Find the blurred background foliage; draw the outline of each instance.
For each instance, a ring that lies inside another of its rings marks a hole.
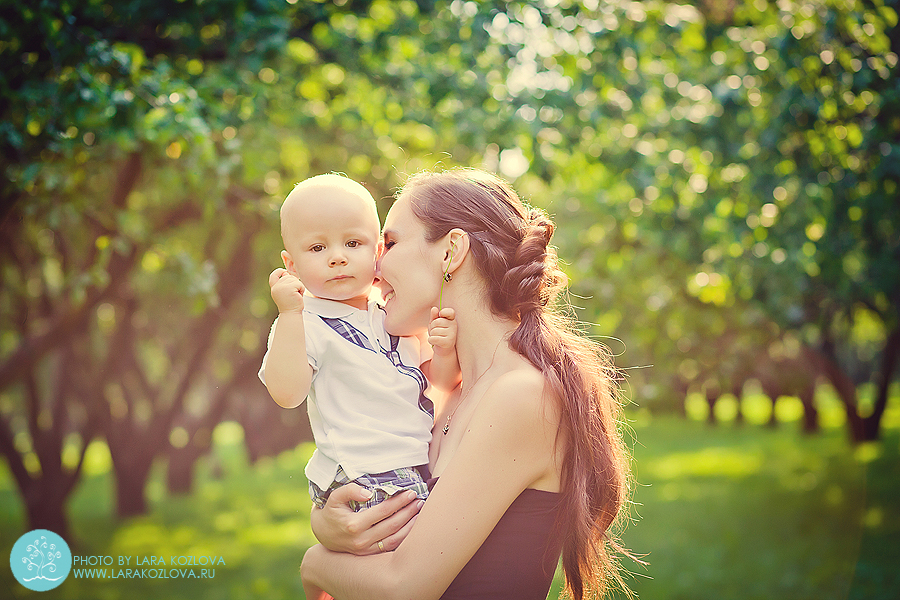
[[[627,374],[628,415],[639,420],[666,413],[778,423],[776,401],[798,407],[803,430],[814,434],[825,418],[845,428],[849,448],[880,438],[896,402],[900,322],[900,96],[898,2],[878,0],[579,1],[289,0],[3,0],[0,4],[0,447],[24,510],[22,527],[68,532],[67,503],[84,475],[86,455],[108,447],[115,511],[121,518],[144,514],[152,469],[161,467],[170,494],[190,493],[196,461],[210,453],[217,424],[238,423],[250,464],[295,447],[308,434],[303,411],[283,411],[269,401],[255,374],[274,312],[265,277],[279,263],[278,207],[293,184],[314,173],[340,171],[368,186],[384,213],[405,177],[422,169],[477,165],[504,174],[527,200],[552,212],[559,224],[555,240],[571,281],[571,299],[587,331],[610,345]]]

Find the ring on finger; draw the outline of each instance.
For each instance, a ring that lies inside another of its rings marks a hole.
[[[378,541],[377,546],[379,548],[380,552],[384,553],[386,551],[384,545],[383,540],[379,540],[381,541]]]

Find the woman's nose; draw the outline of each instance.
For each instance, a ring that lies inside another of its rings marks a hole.
[[[380,284],[382,280],[381,277],[381,257],[379,256],[376,260],[375,264],[374,283],[376,286]]]

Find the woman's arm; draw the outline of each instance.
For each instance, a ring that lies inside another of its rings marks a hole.
[[[438,599],[474,554],[510,505],[523,490],[536,482],[543,481],[556,469],[554,446],[559,420],[546,417],[542,378],[539,372],[519,371],[505,374],[490,387],[479,403],[453,456],[421,511],[410,534],[395,552],[363,557],[331,552],[320,546],[313,547],[305,555],[301,569],[304,582],[311,589],[320,588],[343,600],[378,598]]]

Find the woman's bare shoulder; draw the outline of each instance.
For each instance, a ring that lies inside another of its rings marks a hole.
[[[558,436],[560,429],[560,405],[542,373],[528,362],[526,366],[505,371],[488,389],[471,423],[471,431],[478,433],[475,439],[485,444],[488,452],[504,459],[507,467],[514,463],[522,469],[522,480],[518,482],[526,487],[551,491],[559,491],[559,455]]]
[[[523,360],[513,368],[508,370],[498,377],[492,388],[505,391],[524,393],[531,395],[539,395],[543,394],[546,380],[542,372],[528,362]]]
[[[483,401],[490,405],[491,409],[517,413],[522,418],[540,417],[551,420],[558,421],[556,397],[543,373],[529,362],[523,358],[519,364],[500,375],[487,391]]]

